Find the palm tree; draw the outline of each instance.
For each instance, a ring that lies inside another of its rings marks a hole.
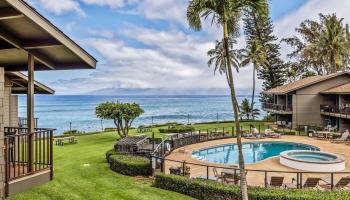
[[[250,41],[250,42],[246,49],[244,49],[240,50],[240,52],[239,56],[242,61],[241,65],[243,66],[243,67],[253,63],[253,87],[251,100],[251,104],[252,112],[254,109],[255,89],[256,87],[256,72],[259,67],[266,67],[268,64],[267,57],[265,51],[263,47],[259,41],[254,39],[255,40]],[[254,121],[255,116],[252,116]]]
[[[224,74],[227,75],[226,70],[226,59],[225,54],[224,43],[225,42],[216,40],[214,49],[209,50],[207,54],[210,59],[208,61],[208,65],[209,67],[214,66],[214,76],[217,70],[220,74]],[[238,73],[239,71],[240,63],[238,57],[238,51],[232,49],[234,44],[237,42],[231,38],[229,40],[229,53],[231,65]]]
[[[249,120],[251,119],[250,117],[254,118],[253,119],[257,116],[260,115],[259,109],[252,109],[252,108],[248,99],[246,98],[244,99],[243,99],[240,105],[241,117]]]
[[[211,17],[211,23],[222,27],[223,31],[223,45],[226,59],[224,72],[225,72],[228,84],[230,88],[231,98],[233,109],[237,136],[237,140],[240,172],[241,177],[240,186],[242,197],[243,200],[248,200],[247,186],[245,172],[245,167],[242,149],[239,110],[234,83],[232,66],[230,61],[229,40],[230,37],[238,35],[239,31],[239,22],[242,9],[246,7],[251,7],[258,11],[265,11],[265,0],[191,0],[187,9],[187,19],[190,27],[196,31],[200,31],[202,28],[201,18],[208,19],[206,18]]]

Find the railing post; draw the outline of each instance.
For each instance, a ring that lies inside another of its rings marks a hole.
[[[200,134],[198,134],[199,140],[200,142],[201,140],[201,131],[200,129],[198,133]]]
[[[207,179],[209,179],[209,167],[210,166],[206,165]]]
[[[183,161],[182,166],[182,175],[185,176],[185,161]]]
[[[232,126],[232,136],[233,138],[235,134],[234,133],[234,126]]]
[[[297,183],[297,187],[299,190],[299,183],[300,181],[299,180],[300,176],[299,178],[299,173],[297,173],[297,181],[296,179]]]
[[[49,131],[50,137],[50,153],[49,151],[50,155],[50,179],[53,180],[53,175],[54,177],[53,172],[53,130],[51,130]],[[39,153],[41,153],[40,151]]]
[[[207,128],[207,140],[209,140],[209,130]]]
[[[302,182],[303,177],[302,179],[302,173],[300,173],[300,181],[299,179],[300,185],[300,189],[304,188],[303,187],[302,183],[303,181]]]
[[[259,123],[258,128],[259,134],[261,134],[261,125]]]
[[[267,171],[265,171],[265,179],[264,177],[265,188],[267,188],[268,184],[267,175]]]
[[[331,173],[331,189],[335,188],[334,187],[334,175],[335,174]]]

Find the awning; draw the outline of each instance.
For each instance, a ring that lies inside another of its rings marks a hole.
[[[97,61],[89,54],[61,31],[49,21],[37,12],[37,11],[22,0],[0,0],[0,67],[4,67],[6,71],[26,71],[28,68],[28,53],[32,54],[35,58],[35,70],[58,70],[81,69],[95,69]]]
[[[28,77],[25,75],[19,72],[7,72],[6,71],[5,76],[10,81],[11,85],[12,94],[25,94],[27,93]],[[43,84],[37,81],[34,81],[34,92],[37,94],[54,94],[55,92],[54,90]]]

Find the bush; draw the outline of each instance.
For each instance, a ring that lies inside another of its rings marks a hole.
[[[150,160],[146,158],[142,157],[125,154],[120,153],[115,151],[116,150],[110,150],[106,152],[106,158],[107,160],[110,164],[110,168],[114,171],[121,174],[131,176],[147,176],[151,174],[151,167]]]
[[[181,133],[190,132],[195,130],[195,128],[191,126],[182,125],[180,126],[170,126],[167,128],[160,128],[159,131],[161,133]]]
[[[215,200],[239,200],[241,195],[240,194],[240,190],[238,186],[230,186],[217,182],[209,180],[195,179],[189,179],[181,176],[157,174],[155,177],[155,181],[154,186],[162,189],[169,190],[184,194],[198,199]],[[250,187],[248,190],[249,199],[252,200],[321,200],[344,199],[350,199],[350,191],[332,191],[326,192],[311,190],[285,189],[266,188]]]

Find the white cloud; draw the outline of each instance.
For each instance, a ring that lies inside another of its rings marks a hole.
[[[188,35],[180,31],[173,30],[165,31],[159,31],[151,29],[131,27],[123,33],[147,46],[148,47],[139,48],[131,46],[117,39],[98,38],[96,37],[88,39],[85,43],[102,55],[104,64],[98,66],[97,70],[88,78],[76,79],[69,81],[61,81],[55,82],[54,87],[60,90],[69,91],[72,87],[81,93],[89,92],[100,89],[109,88],[160,88],[179,89],[208,88],[227,88],[225,77],[220,75],[214,76],[213,69],[209,69],[207,65],[208,58],[206,52],[214,45],[213,40],[208,40],[204,37]],[[240,75],[236,76],[237,90],[250,90],[252,84],[251,73],[253,68],[249,67],[241,70]]]
[[[133,3],[137,2],[139,0],[82,0],[83,3],[89,4],[101,6],[106,6],[110,7],[114,9],[124,7],[126,4]]]
[[[75,12],[81,16],[85,16],[85,12],[81,9],[79,2],[74,0],[58,0],[60,1],[52,0],[37,0],[41,5],[43,8],[57,15],[61,15],[61,14],[69,12]]]

